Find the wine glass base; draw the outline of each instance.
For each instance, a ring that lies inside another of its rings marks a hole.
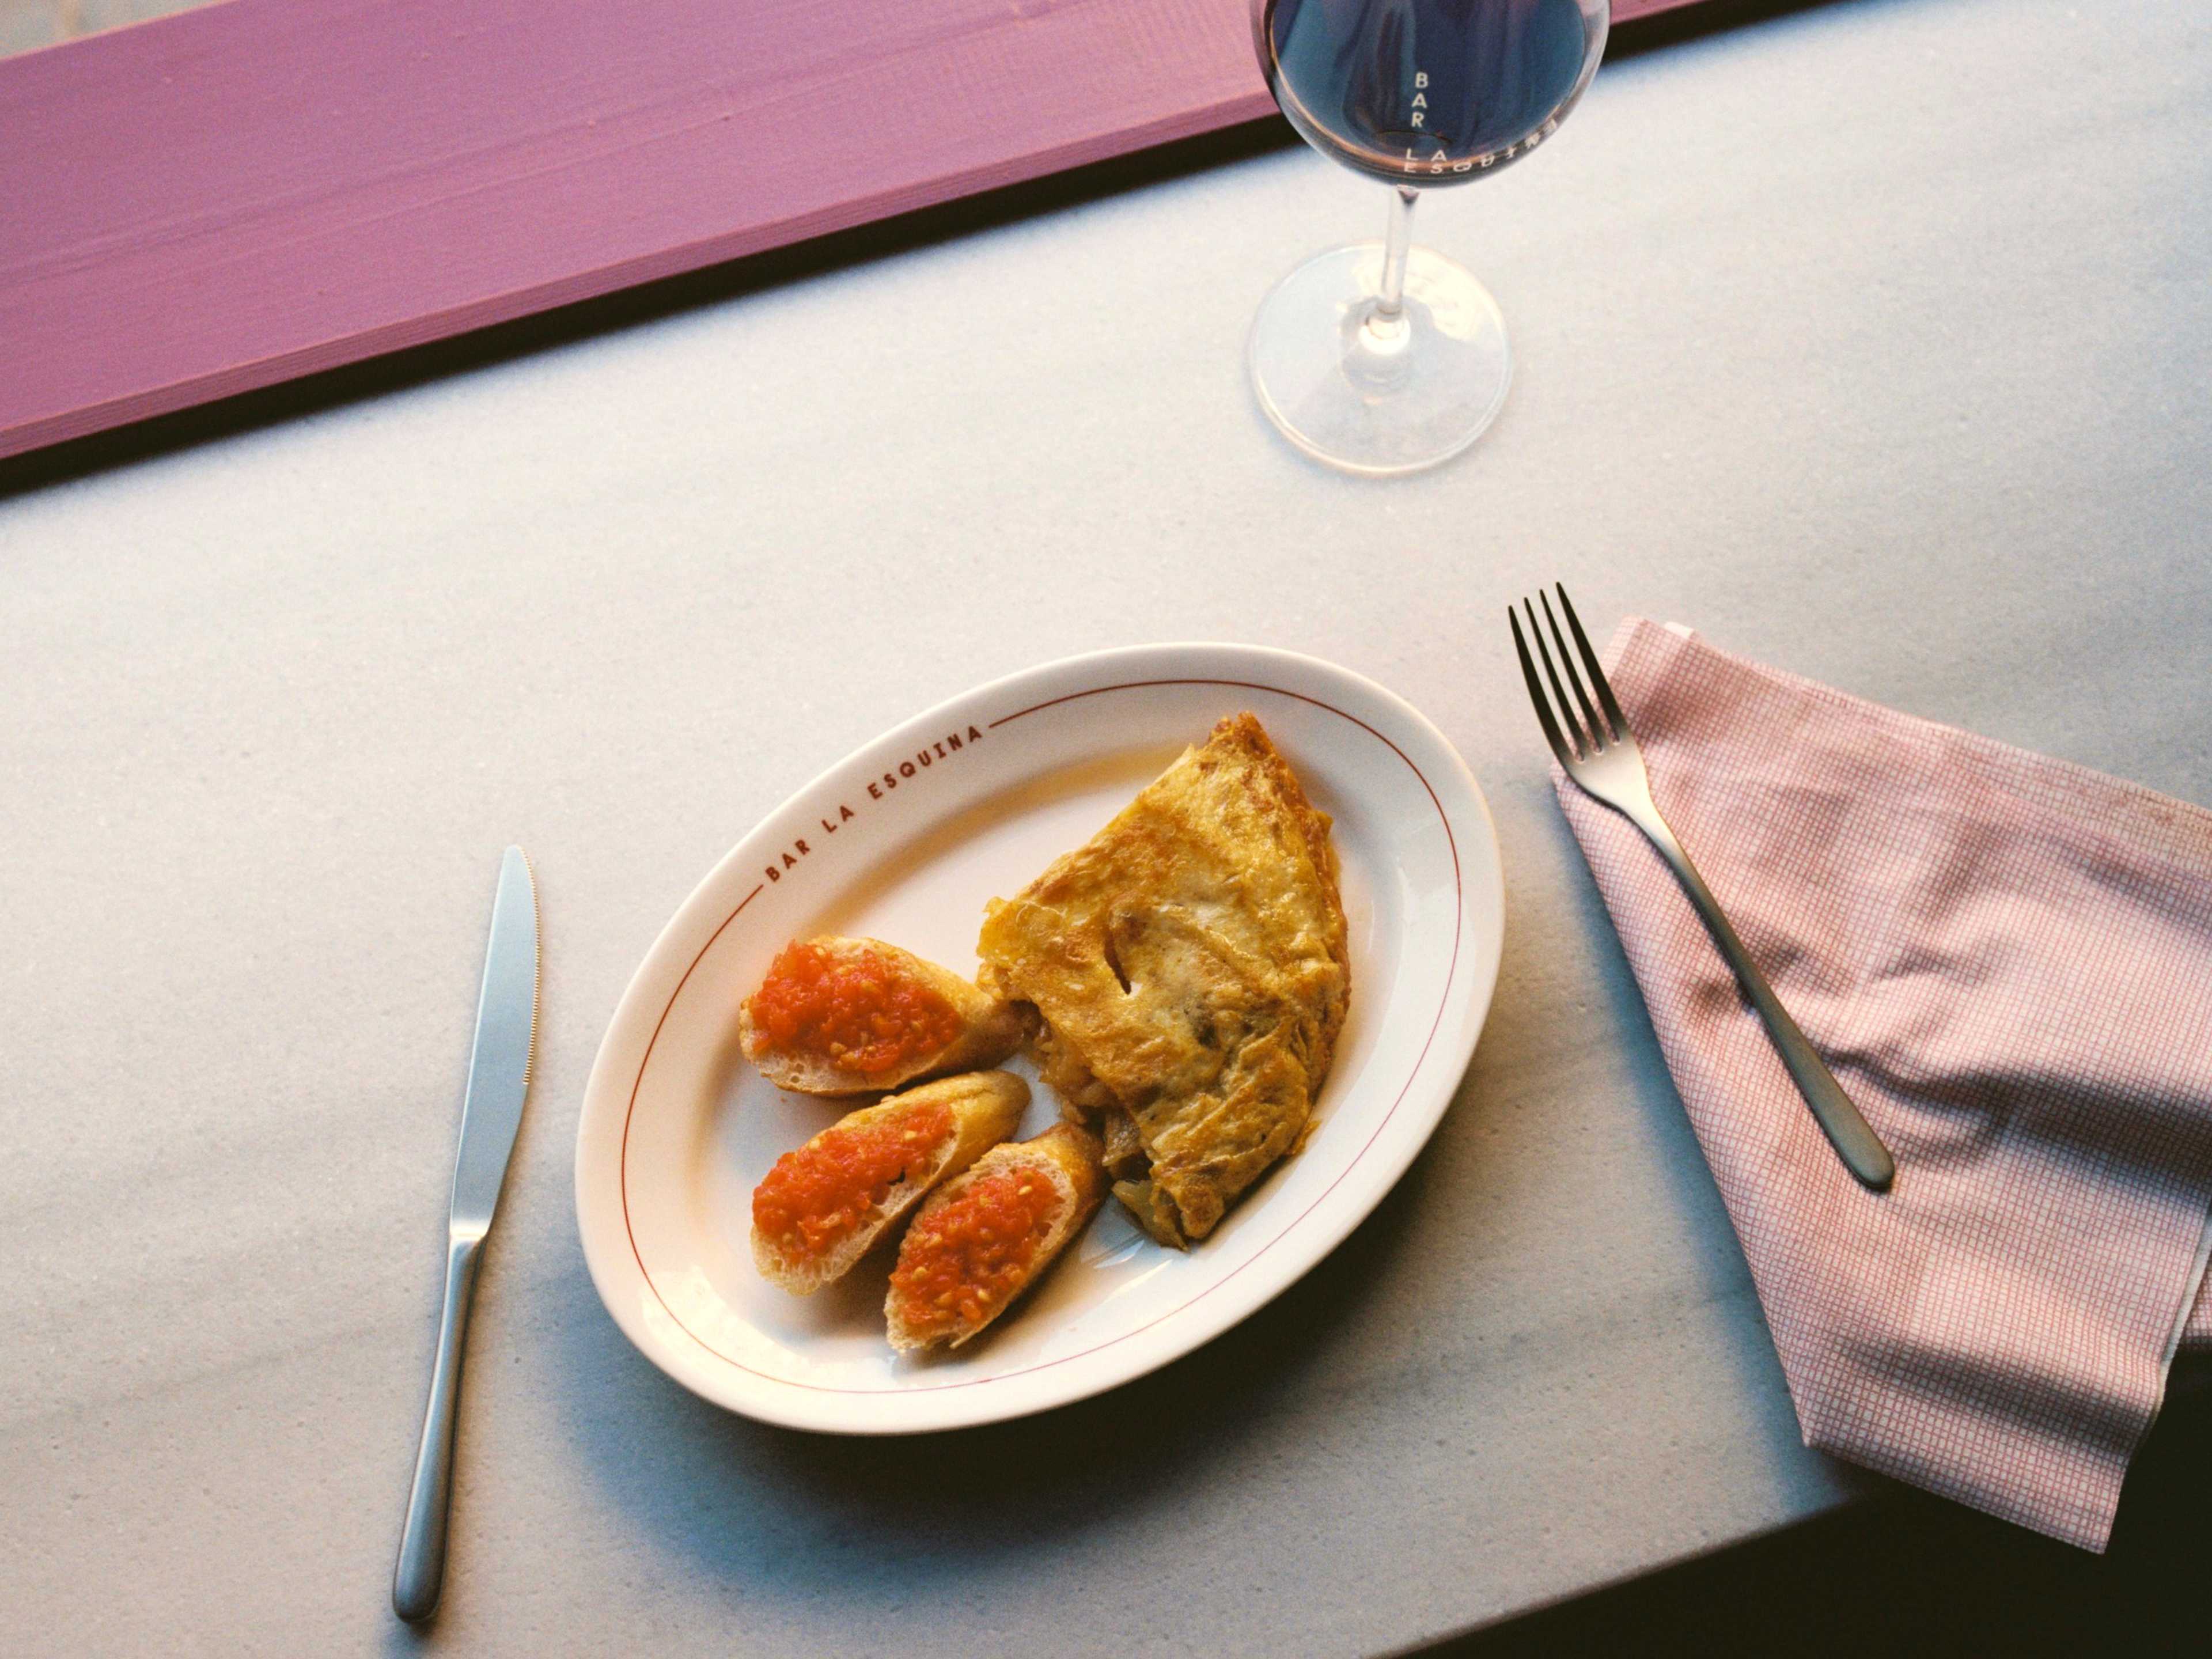
[[[1375,315],[1385,254],[1382,242],[1366,242],[1324,252],[1295,269],[1268,295],[1255,317],[1247,348],[1250,370],[1261,409],[1288,440],[1315,459],[1360,475],[1390,476],[1430,468],[1462,453],[1492,423],[1502,406],[1511,380],[1511,360],[1499,307],[1467,269],[1425,247],[1409,249],[1401,315],[1395,321]]]

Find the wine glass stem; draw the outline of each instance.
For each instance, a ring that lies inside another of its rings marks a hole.
[[[1403,289],[1410,241],[1410,225],[1418,192],[1402,185],[1395,191],[1385,239],[1385,255],[1380,289],[1373,313],[1375,319],[1386,323],[1396,320],[1402,308]]]

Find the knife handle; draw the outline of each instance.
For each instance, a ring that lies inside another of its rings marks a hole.
[[[441,1322],[426,1415],[394,1575],[392,1601],[396,1614],[410,1623],[428,1620],[438,1606],[444,1575],[455,1427],[465,1340],[483,1237],[454,1237],[450,1240]]]

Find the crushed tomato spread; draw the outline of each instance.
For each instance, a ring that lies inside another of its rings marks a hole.
[[[792,1261],[816,1260],[843,1242],[882,1209],[895,1182],[927,1177],[955,1129],[949,1106],[933,1101],[857,1125],[836,1125],[778,1160],[753,1194],[754,1225]]]
[[[793,941],[775,957],[763,984],[746,1004],[762,1046],[769,1052],[815,1054],[864,1077],[882,1075],[950,1044],[963,1029],[961,1016],[942,995],[903,971],[897,963],[873,951],[836,953],[810,941]]]
[[[1060,1200],[1049,1178],[1031,1166],[993,1170],[975,1178],[958,1196],[921,1218],[908,1232],[890,1284],[902,1320],[919,1339],[931,1340],[977,1328],[1012,1299],[1060,1208]]]

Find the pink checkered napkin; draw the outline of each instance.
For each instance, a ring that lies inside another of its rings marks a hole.
[[[1559,794],[1620,936],[1682,1099],[1746,1253],[1808,1444],[2087,1548],[2105,1547],[2128,1463],[2157,1412],[2176,1343],[2212,1343],[2212,1309],[2200,1300],[2212,1203],[2212,814],[2137,787],[1898,713],[1720,653],[1692,637],[1634,619],[1611,642],[1611,678],[1646,757],[1656,799],[1790,1011],[1899,1160],[1894,1189],[1878,1196],[1856,1185],[1826,1144],[1676,881],[1634,828],[1560,778]]]

